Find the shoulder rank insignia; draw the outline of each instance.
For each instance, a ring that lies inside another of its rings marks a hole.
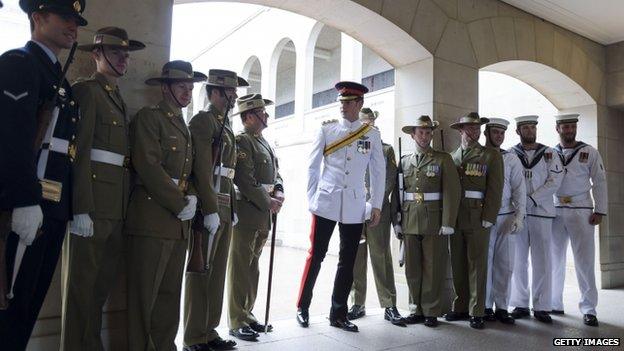
[[[580,152],[579,155],[579,162],[583,163],[587,163],[589,158],[589,153],[587,152]]]
[[[248,156],[247,155],[245,152],[241,151],[237,153],[237,158],[240,159],[244,159]]]
[[[322,122],[322,125],[325,125],[335,123],[339,121],[337,119],[333,119],[331,120],[327,120]]]

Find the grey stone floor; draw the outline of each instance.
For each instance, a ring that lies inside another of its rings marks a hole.
[[[624,289],[599,291],[598,315],[600,322],[599,329],[582,325],[582,317],[577,307],[578,291],[572,265],[568,270],[564,295],[566,316],[555,316],[553,325],[545,325],[533,319],[519,320],[515,326],[508,326],[495,322],[488,322],[484,330],[478,331],[470,328],[467,322],[442,322],[436,330],[415,324],[404,328],[394,326],[383,320],[383,311],[379,308],[370,266],[368,276],[367,316],[354,322],[360,327],[360,333],[350,333],[328,326],[327,316],[337,256],[328,255],[325,260],[315,288],[315,294],[311,308],[311,326],[306,329],[299,327],[294,318],[296,301],[302,268],[306,255],[305,251],[287,248],[278,248],[276,255],[272,304],[270,319],[276,331],[261,335],[257,342],[238,341],[240,350],[317,350],[321,351],[364,350],[538,350],[553,349],[553,337],[615,337],[624,338]],[[261,261],[262,274],[255,314],[263,320],[266,297],[266,270],[268,266],[268,247]],[[400,272],[397,276],[397,305],[403,314],[407,314],[407,288]],[[228,337],[226,301],[219,333],[224,339]],[[181,328],[176,342],[182,350]],[[624,350],[624,348],[604,347],[600,349],[615,349]]]

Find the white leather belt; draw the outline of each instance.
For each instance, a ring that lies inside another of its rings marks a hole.
[[[235,175],[235,169],[221,166],[223,167],[217,168],[215,168],[215,170],[214,174],[217,175],[231,179],[233,179]]]
[[[437,192],[439,193],[404,193],[404,200],[409,201],[415,201],[419,202],[426,201],[437,201],[441,199],[441,193]]]
[[[274,191],[275,185],[273,184],[261,184],[261,185],[268,193],[272,193]]]
[[[94,161],[108,164],[122,167],[125,166],[126,158],[124,155],[119,154],[108,151],[97,149],[91,149],[91,160]]]
[[[171,178],[173,182],[177,185],[179,185],[179,179]]]
[[[68,140],[52,137],[49,143],[43,143],[42,148],[59,153],[66,154],[68,153],[69,146],[69,142]]]
[[[476,199],[483,199],[484,197],[484,193],[479,191],[465,191],[465,198]]]
[[[567,196],[555,196],[555,204],[558,205],[567,205],[572,203],[584,201],[588,200],[592,200],[591,199],[589,192],[582,193],[582,194]]]

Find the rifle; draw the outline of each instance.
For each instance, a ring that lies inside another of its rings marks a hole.
[[[192,243],[187,268],[188,272],[202,273],[208,271],[212,258],[212,248],[214,245],[214,234],[209,233],[205,252],[202,251],[204,234],[203,215],[200,207],[197,212],[193,221],[192,228],[191,239]],[[214,170],[217,170],[217,175],[214,181],[214,189],[218,194],[220,190],[222,159],[223,153],[222,143],[223,139],[223,134],[226,123],[229,123],[228,118],[228,113],[230,109],[229,99],[225,106],[224,119],[217,138],[212,141],[212,156],[213,164],[211,168],[212,172],[211,176],[215,177]]]
[[[265,313],[265,319],[264,323],[265,327],[265,333],[269,332],[268,331],[268,326],[270,306],[271,295],[272,285],[273,267],[274,263],[275,243],[276,237],[277,214],[275,212],[272,216],[272,220],[273,224],[272,228],[271,243],[270,255],[269,268],[268,284],[267,293],[267,297]]]
[[[8,299],[13,298],[13,289],[22,261],[26,249],[26,245],[19,241],[15,255],[10,290],[7,294],[8,283],[7,279],[8,275],[5,259],[6,255],[6,240],[10,232],[11,212],[4,211],[0,216],[0,310],[8,308]],[[38,109],[36,117],[37,127],[35,135],[33,147],[35,154],[38,154],[42,146],[44,138],[47,133],[53,120],[54,122],[53,128],[55,127],[56,119],[55,113],[57,106],[58,97],[64,89],[63,86],[69,67],[73,61],[78,42],[74,42],[69,53],[67,60],[63,67],[61,76],[54,87],[55,91],[51,98],[43,103]],[[36,237],[37,238],[43,234],[42,230],[38,230]],[[8,230],[5,234],[5,230]]]
[[[401,137],[399,137],[399,157],[397,177],[397,187],[395,187],[397,193],[395,195],[399,200],[399,204],[397,208],[396,218],[399,225],[401,225],[402,217],[402,206],[404,199],[404,181],[402,163],[401,161],[402,157],[402,146]],[[405,261],[405,255],[404,240],[400,238],[399,255],[399,266],[402,267]]]

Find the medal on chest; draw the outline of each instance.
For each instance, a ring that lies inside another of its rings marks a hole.
[[[368,140],[358,140],[357,143],[357,151],[363,154],[366,154],[370,152],[371,146],[371,142]]]
[[[435,177],[439,172],[439,166],[437,165],[428,165],[426,169],[426,176],[432,178],[430,177]]]

